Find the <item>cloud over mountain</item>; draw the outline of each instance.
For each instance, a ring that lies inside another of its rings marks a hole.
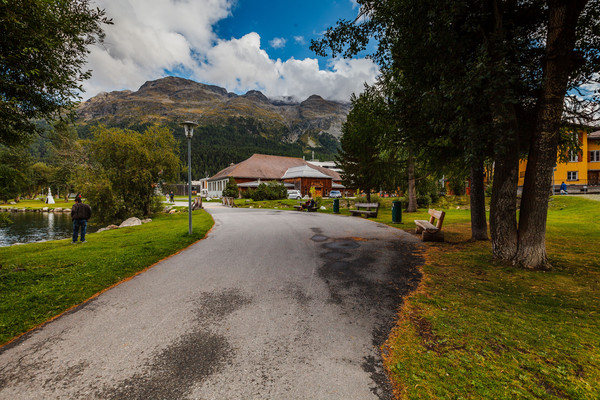
[[[104,45],[92,47],[87,66],[94,71],[92,79],[84,83],[85,92],[84,97],[88,98],[100,92],[125,89],[136,89],[146,81],[169,75],[188,77],[195,80],[223,86],[228,90],[242,93],[253,89],[260,90],[270,97],[295,95],[302,99],[316,92],[325,98],[348,101],[351,92],[362,92],[364,81],[372,83],[378,72],[377,68],[369,59],[330,60],[326,69],[321,69],[316,58],[280,60],[272,58],[263,47],[258,33],[252,32],[238,38],[219,38],[214,29],[215,24],[231,14],[233,0],[96,0],[97,6],[105,9],[109,17],[113,18],[115,24],[106,27],[106,39]],[[285,37],[277,41],[271,41],[270,48],[276,49],[285,45]]]

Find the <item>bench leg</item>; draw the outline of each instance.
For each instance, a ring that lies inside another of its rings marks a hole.
[[[444,240],[444,234],[442,231],[438,231],[434,233],[429,232],[423,229],[422,234],[422,241],[426,241],[443,242]]]
[[[423,228],[417,225],[415,230],[415,234],[421,234],[424,230]]]

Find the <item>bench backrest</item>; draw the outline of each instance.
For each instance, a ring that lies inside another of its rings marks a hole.
[[[433,225],[437,218],[436,228],[441,229],[445,215],[445,211],[440,211],[433,209],[429,209],[428,212],[430,216],[430,218],[429,222]]]
[[[367,209],[373,208],[377,208],[379,207],[379,203],[357,203],[354,205],[358,208],[369,208]]]

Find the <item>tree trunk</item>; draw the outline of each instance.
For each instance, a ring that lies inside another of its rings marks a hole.
[[[415,162],[414,158],[411,153],[408,158],[408,165],[407,169],[408,179],[408,206],[406,212],[416,212],[417,210],[416,182],[415,173]]]
[[[485,204],[484,174],[483,161],[474,161],[471,166],[471,186],[470,197],[471,219],[471,229],[472,233],[471,240],[488,240]]]
[[[577,21],[588,0],[555,0],[548,2],[548,28],[546,44],[546,59],[544,69],[542,92],[540,98],[535,132],[531,138],[529,155],[523,190],[519,223],[518,250],[514,263],[528,269],[549,269],[545,244],[545,237],[549,194],[551,189],[553,168],[556,162],[559,137],[559,131],[569,76],[573,68],[573,51],[576,39]]]

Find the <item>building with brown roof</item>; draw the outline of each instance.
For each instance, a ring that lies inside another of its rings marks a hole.
[[[219,172],[208,180],[208,193],[210,197],[220,197],[227,184],[230,177],[235,179],[241,191],[256,187],[262,182],[274,181],[283,182],[288,189],[300,190],[303,196],[308,195],[311,187],[315,188],[316,196],[328,196],[332,189],[343,189],[339,173],[323,167],[313,165],[300,158],[266,155],[261,154],[254,154],[249,158],[237,164],[233,164]]]

